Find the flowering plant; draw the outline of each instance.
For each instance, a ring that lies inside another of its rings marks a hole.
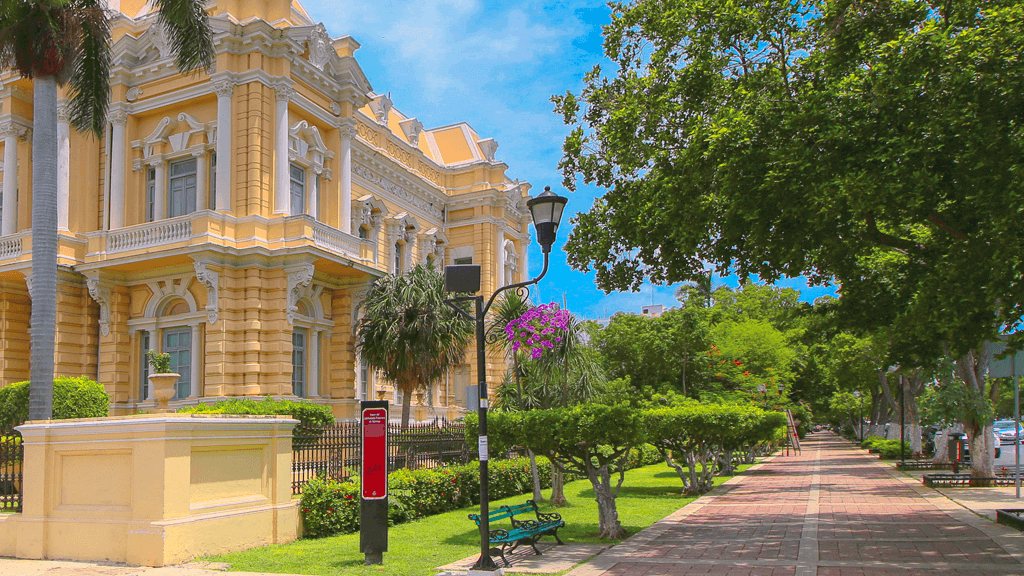
[[[554,348],[554,342],[561,341],[564,334],[568,327],[570,316],[568,311],[559,309],[555,302],[530,309],[519,318],[508,323],[504,329],[515,353],[524,348],[529,351],[532,358],[541,358],[545,349]]]

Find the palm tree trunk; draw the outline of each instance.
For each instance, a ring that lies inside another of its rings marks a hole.
[[[408,429],[409,419],[410,419],[412,390],[411,388],[403,393],[402,412],[401,428],[403,432]]]
[[[30,387],[29,418],[33,420],[46,420],[52,417],[55,338],[57,263],[57,86],[54,76],[39,76],[34,79],[33,90],[32,189],[32,261]]]

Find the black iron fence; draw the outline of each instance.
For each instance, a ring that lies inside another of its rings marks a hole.
[[[417,469],[437,467],[446,464],[464,464],[476,458],[475,446],[469,446],[465,440],[465,424],[439,418],[431,422],[411,424],[403,431],[399,423],[389,423],[389,472],[401,468]],[[302,439],[293,439],[292,487],[294,494],[300,494],[304,485],[319,473],[338,480],[360,474],[360,422],[338,422],[324,430],[320,436],[312,440]]]
[[[24,457],[24,451],[21,434],[11,426],[0,428],[0,512],[20,512],[22,508],[22,472]]]

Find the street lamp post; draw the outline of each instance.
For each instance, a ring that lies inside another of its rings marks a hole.
[[[492,572],[500,570],[490,556],[489,539],[489,529],[487,412],[488,406],[485,357],[485,334],[484,319],[498,294],[510,289],[523,289],[540,281],[548,270],[550,253],[567,199],[551,192],[550,187],[545,187],[544,192],[527,202],[533,220],[537,238],[544,257],[543,268],[539,276],[528,281],[503,286],[496,289],[484,305],[483,295],[454,298],[444,301],[458,312],[475,323],[477,347],[478,405],[477,409],[479,422],[478,439],[478,449],[480,469],[480,521],[481,555],[470,571]],[[450,292],[475,293],[480,291],[480,265],[454,265],[445,267],[446,290]],[[472,317],[455,303],[470,300],[474,302],[474,314]]]

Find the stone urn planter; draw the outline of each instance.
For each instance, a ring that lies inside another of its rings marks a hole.
[[[386,394],[387,394],[386,390],[380,389],[376,391],[377,399],[377,400],[382,401],[386,399]]]
[[[180,377],[180,374],[174,373],[156,373],[148,376],[152,392],[152,397],[158,401],[156,412],[171,412],[167,402],[174,397],[176,392],[176,384]]]

